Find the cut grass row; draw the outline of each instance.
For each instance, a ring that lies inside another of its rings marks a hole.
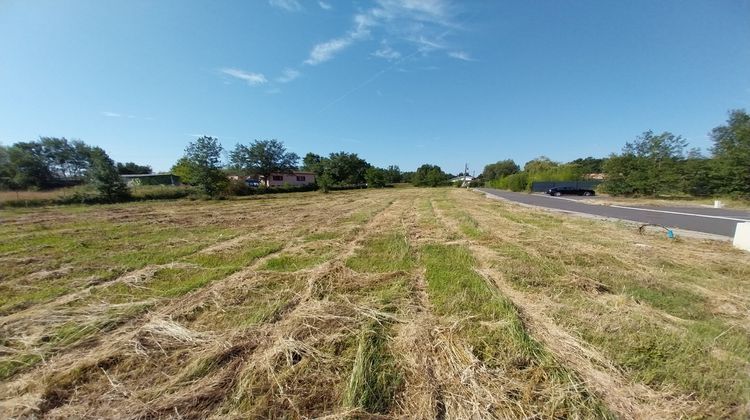
[[[242,218],[244,214],[263,214],[273,209],[281,221],[301,207],[319,205],[309,197],[234,203],[201,203],[193,218],[205,221],[220,210],[230,215],[207,224],[190,221],[179,235],[209,236],[201,247],[257,230],[256,238],[208,253],[187,252],[161,261],[180,265],[162,266],[147,276],[98,285],[86,297],[46,311],[60,320],[43,326],[44,333],[28,353],[12,338],[0,345],[20,350],[12,357],[0,357],[0,370],[10,378],[57,353],[88,354],[86,360],[43,376],[43,410],[58,416],[92,413],[105,417],[121,409],[144,416],[229,417],[334,416],[415,416],[404,399],[418,391],[409,388],[415,373],[402,350],[402,325],[416,325],[428,327],[422,347],[410,349],[430,355],[434,393],[426,396],[437,415],[459,416],[462,393],[478,391],[466,401],[478,416],[608,417],[612,414],[581,378],[528,333],[521,311],[479,272],[489,268],[516,291],[540,303],[548,317],[612,360],[629,378],[679,397],[695,398],[702,404],[681,415],[741,417],[747,394],[748,339],[746,330],[717,305],[717,295],[735,293],[740,303],[747,298],[746,261],[733,268],[720,268],[734,256],[716,245],[709,246],[710,259],[700,262],[696,245],[682,241],[666,246],[653,237],[636,237],[610,225],[619,235],[592,235],[604,225],[536,213],[486,201],[467,192],[443,189],[331,194],[341,210],[272,229],[259,226],[257,217]],[[91,210],[75,215],[40,232],[20,222],[8,232],[29,245],[0,257],[21,256],[28,249],[47,250],[38,267],[57,269],[62,249],[39,247],[38,237],[71,229],[87,241],[95,241],[95,226],[113,222],[99,214],[90,218]],[[139,227],[146,215],[175,213],[172,206],[154,209],[119,224],[131,225],[136,248],[142,236],[145,244],[132,264],[160,251],[147,229]],[[100,258],[101,264],[123,264],[116,256],[124,246],[104,231],[102,241],[117,243],[102,256],[87,254],[87,247],[71,247],[71,261]],[[132,338],[102,346],[120,324],[140,316]],[[59,285],[75,291],[75,275],[62,274]],[[13,281],[35,273],[32,269],[11,275]],[[106,313],[101,306],[110,304],[120,312]],[[362,238],[346,260],[352,240]],[[634,240],[650,248],[634,247]],[[38,210],[49,218],[50,209]]]
[[[621,228],[613,238],[611,224],[551,216],[537,212],[519,211],[501,203],[483,202],[477,196],[465,209],[479,224],[485,235],[471,238],[496,254],[490,265],[513,287],[531,296],[542,296],[550,302],[550,312],[559,324],[603,352],[634,380],[659,390],[677,393],[700,401],[698,414],[719,413],[723,416],[738,416],[750,399],[750,377],[746,368],[750,365],[750,335],[736,314],[726,315],[725,305],[733,313],[735,305],[746,305],[749,269],[748,261],[721,244],[678,242],[664,244],[656,237],[638,236]],[[744,298],[726,300],[729,291]],[[710,258],[701,257],[705,248],[710,248]],[[597,234],[597,230],[608,231],[608,236]],[[548,237],[550,230],[555,232],[555,239]]]

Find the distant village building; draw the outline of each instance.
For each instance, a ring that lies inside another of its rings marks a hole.
[[[180,177],[172,174],[167,173],[165,174],[135,174],[121,175],[121,177],[125,183],[129,186],[152,185],[170,185],[177,186],[181,185]]]
[[[476,178],[468,175],[462,175],[450,179],[449,181],[454,184],[460,184],[461,187],[467,187],[471,184],[470,183]]]
[[[450,179],[450,182],[455,183],[461,183],[470,182],[475,179],[474,177],[467,175],[463,176],[458,176]]]
[[[270,179],[266,181],[264,176],[259,177],[261,183],[265,183],[269,187],[279,187],[287,185],[290,186],[304,186],[315,183],[315,173],[311,172],[293,172],[291,173],[275,173],[271,174]]]

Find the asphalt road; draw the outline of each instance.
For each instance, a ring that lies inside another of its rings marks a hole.
[[[589,204],[566,197],[554,197],[538,194],[517,193],[489,188],[477,188],[479,190],[514,202],[564,211],[582,213],[598,216],[632,221],[642,223],[656,224],[673,229],[681,229],[728,237],[733,237],[737,222],[750,221],[750,212],[737,210],[690,207],[677,207],[621,206]]]

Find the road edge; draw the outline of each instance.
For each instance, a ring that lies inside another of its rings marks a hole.
[[[517,202],[500,196],[495,195],[489,192],[482,191],[471,187],[471,191],[485,196],[485,198],[498,200],[529,208],[578,217],[602,221],[615,222],[619,222],[636,227],[640,227],[644,223],[635,222],[631,220],[609,217],[594,215],[586,213],[557,209]],[[731,242],[733,237],[675,228],[671,229],[676,236],[704,240],[709,240]],[[663,232],[661,229],[653,226],[647,226],[645,229],[650,232],[658,233]]]

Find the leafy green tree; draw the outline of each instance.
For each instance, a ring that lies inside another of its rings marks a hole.
[[[411,183],[416,186],[436,187],[445,184],[449,178],[448,174],[444,173],[440,167],[436,165],[425,164],[420,166],[411,178]]]
[[[221,155],[223,148],[215,137],[203,136],[192,142],[186,147],[183,166],[189,169],[189,178],[193,184],[198,186],[208,195],[214,197],[224,190],[229,181],[221,169]]]
[[[654,196],[658,194],[679,192],[681,185],[680,165],[684,159],[684,153],[687,143],[682,137],[666,132],[656,135],[651,131],[646,131],[634,141],[626,143],[621,155],[612,155],[604,164],[603,168],[608,177],[603,187],[611,194],[633,194]]]
[[[587,157],[585,158],[578,158],[568,163],[574,165],[580,168],[580,172],[583,174],[602,173],[603,171],[603,164],[606,159],[602,158]]]
[[[482,177],[487,180],[499,179],[512,174],[519,172],[520,168],[514,161],[510,159],[506,159],[495,163],[486,165],[483,170]]]
[[[333,185],[334,182],[329,173],[324,172],[319,175],[316,175],[316,183],[320,189],[324,193],[328,193]]]
[[[681,180],[680,190],[688,194],[695,196],[708,196],[713,195],[717,188],[716,169],[716,161],[703,156],[696,150],[694,150],[689,153],[687,158],[680,164]]]
[[[530,174],[541,172],[549,171],[559,166],[559,163],[553,161],[545,156],[541,156],[527,162],[524,166],[524,171]]]
[[[255,140],[249,147],[241,144],[237,144],[229,156],[230,165],[233,169],[254,174],[262,175],[268,184],[272,173],[290,173],[296,170],[299,157],[296,153],[287,152],[282,142],[272,138],[272,140]]]
[[[719,192],[747,197],[750,197],[750,115],[744,110],[731,110],[726,124],[713,129],[710,135],[714,144],[712,150],[716,163],[715,172],[717,177],[720,181]]]
[[[324,167],[325,159],[319,155],[310,152],[305,155],[302,161],[302,166],[301,168],[303,171],[312,172],[316,174],[322,174]]]
[[[384,169],[375,167],[371,167],[366,170],[365,174],[365,178],[368,188],[381,188],[385,187],[388,183],[387,178],[387,171]]]
[[[24,189],[32,187],[39,188],[44,188],[50,186],[53,180],[53,175],[48,166],[45,157],[42,145],[37,142],[19,142],[8,148],[8,157],[12,171],[11,183],[20,189]]]
[[[360,158],[354,153],[339,152],[337,153],[331,153],[327,159],[324,171],[328,173],[336,184],[341,185],[356,185],[365,183],[365,172],[371,165],[364,160]]]
[[[55,179],[72,179],[84,177],[87,170],[92,162],[92,147],[79,140],[74,140],[70,141],[65,138],[49,137],[42,137],[38,140],[41,146],[41,153],[49,170]]]
[[[172,166],[170,172],[174,175],[180,177],[180,181],[185,184],[192,185],[196,185],[197,181],[197,170],[195,166],[188,158],[183,156]]]
[[[391,184],[402,182],[402,174],[399,167],[395,165],[390,165],[385,169],[385,173],[386,183]]]
[[[15,183],[11,180],[13,180],[15,171],[13,166],[11,164],[9,151],[9,147],[4,146],[0,145],[0,189],[15,189]]]
[[[98,191],[105,200],[109,202],[113,202],[122,201],[129,198],[130,194],[114,163],[104,150],[98,147],[94,147],[91,151],[90,155],[91,159],[91,165],[87,174],[89,181]]]
[[[139,165],[133,162],[129,162],[123,163],[118,162],[116,165],[117,170],[119,174],[124,175],[146,174],[150,174],[153,172],[151,167],[147,165]]]

